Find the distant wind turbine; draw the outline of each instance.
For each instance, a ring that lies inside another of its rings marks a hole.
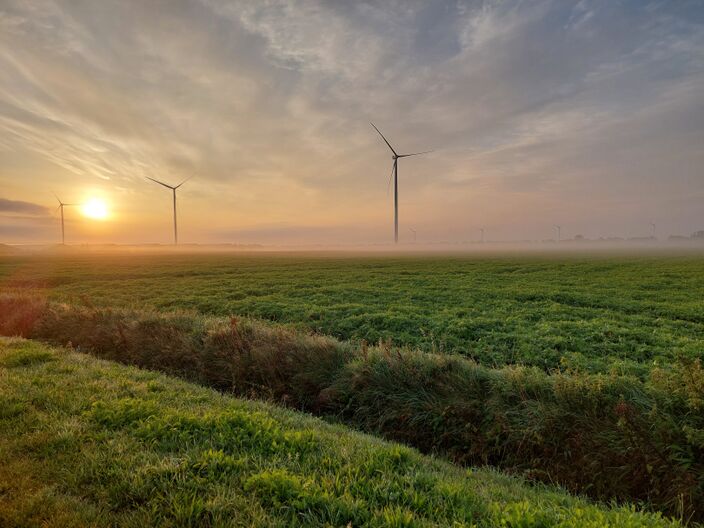
[[[64,203],[60,200],[56,194],[54,194],[59,204],[58,210],[60,210],[61,218],[61,229],[62,241],[62,245],[65,245],[65,237],[64,216],[64,206],[77,206],[80,204]]]
[[[172,186],[157,180],[150,177],[145,177],[148,179],[167,188],[172,190],[173,200],[173,212],[174,234],[174,245],[178,245],[177,220],[176,197],[176,190],[180,187],[190,179],[190,177],[183,181],[179,184],[175,186]]]
[[[417,233],[415,229],[411,228],[409,228],[410,230],[413,234],[413,242],[415,245],[417,238]]]
[[[559,225],[554,225],[554,227],[557,231],[557,242],[560,242],[561,240],[561,226]]]
[[[394,239],[395,243],[398,243],[398,159],[401,158],[424,154],[428,153],[433,151],[426,151],[407,154],[398,154],[381,132],[373,123],[370,123],[372,127],[376,130],[393,153],[392,157],[393,163],[390,178],[393,177],[394,185]]]
[[[485,239],[485,232],[484,228],[482,228],[480,229],[481,235],[481,242],[484,243]]]
[[[650,224],[652,231],[652,238],[656,238],[656,225],[654,222],[650,222]]]

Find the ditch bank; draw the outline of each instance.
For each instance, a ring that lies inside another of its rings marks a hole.
[[[495,466],[531,479],[558,484],[596,499],[637,502],[685,521],[704,521],[704,367],[698,362],[681,363],[666,369],[653,369],[646,381],[621,375],[551,372],[519,366],[488,368],[461,357],[395,349],[389,346],[369,347],[289,330],[250,319],[204,317],[189,313],[165,313],[59,304],[28,295],[0,295],[0,334],[22,336],[64,346],[68,345],[102,358],[161,371],[242,396],[268,399],[322,416],[332,416],[359,429],[412,445],[427,453],[439,454],[461,464]]]

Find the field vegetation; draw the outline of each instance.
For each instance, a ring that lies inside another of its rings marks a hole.
[[[493,256],[471,257],[460,255],[417,256],[306,254],[134,255],[81,255],[0,258],[0,284],[4,290],[34,288],[57,300],[95,305],[166,310],[185,309],[206,315],[255,317],[346,340],[383,341],[428,352],[460,354],[490,367],[511,364],[535,365],[543,369],[576,369],[592,372],[622,371],[646,376],[652,366],[667,366],[682,357],[704,359],[704,258],[700,255],[553,256]]]
[[[681,519],[701,521],[704,515],[704,370],[699,359],[684,358],[664,368],[650,367],[646,376],[606,373],[546,371],[536,367],[517,366],[487,367],[461,356],[400,349],[384,345],[373,347],[303,333],[253,320],[59,304],[27,295],[0,296],[0,334],[30,337],[91,352],[101,357],[164,371],[228,392],[272,400],[355,426],[468,465],[491,465],[541,481],[559,483],[571,490],[604,500],[637,501]]]
[[[173,374],[236,395],[266,399],[309,412],[443,456],[464,465],[491,465],[536,481],[554,483],[600,500],[634,501],[685,521],[704,521],[704,259],[701,255],[597,255],[513,256],[296,254],[89,254],[69,252],[63,255],[7,256],[0,259],[0,334],[30,337],[91,352],[97,356]]]
[[[366,526],[393,527],[470,526],[594,528],[609,527],[676,527],[680,524],[651,514],[636,513],[632,508],[595,506],[553,488],[528,485],[488,469],[464,470],[397,444],[389,443],[268,404],[238,400],[215,391],[157,373],[103,361],[65,349],[53,349],[36,342],[0,339],[0,519],[4,526],[91,527],[112,526]],[[151,329],[157,335],[163,328],[157,315],[129,323]],[[95,323],[93,345],[107,337],[98,335],[108,327]],[[174,329],[186,324],[180,319],[168,319]],[[173,360],[175,349],[156,358]],[[175,347],[187,346],[178,338]],[[96,321],[107,314],[96,313]]]

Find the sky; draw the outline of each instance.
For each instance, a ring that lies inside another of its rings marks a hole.
[[[659,237],[704,229],[704,3],[700,0],[363,1],[85,0],[0,0],[0,243],[49,243],[61,241],[55,192],[64,202],[104,201],[110,213],[103,219],[88,218],[77,207],[65,209],[67,243],[168,243],[172,241],[171,193],[145,177],[176,184],[191,177],[178,191],[179,237],[182,242],[268,244],[383,244],[393,241],[393,198],[388,186],[392,155],[370,124],[375,123],[399,152],[435,151],[399,161],[400,239],[408,242],[416,229],[418,242],[477,240],[481,229],[493,240],[542,240],[556,236],[552,225],[561,224],[563,237],[648,236],[654,221]]]

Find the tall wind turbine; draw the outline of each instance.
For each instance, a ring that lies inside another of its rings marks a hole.
[[[394,183],[394,239],[395,243],[398,243],[398,159],[427,153],[433,151],[428,151],[405,154],[398,154],[388,141],[374,124],[370,123],[375,130],[376,130],[392,152],[392,157],[393,163],[390,178],[393,177]]]
[[[656,238],[656,225],[654,222],[650,222],[650,224],[652,231],[652,238]]]
[[[484,243],[485,239],[485,232],[484,228],[480,228],[481,236],[481,243]]]
[[[58,209],[60,210],[61,220],[61,229],[62,241],[62,245],[65,245],[65,238],[64,215],[64,206],[77,206],[80,204],[64,203],[59,199],[57,195],[54,195],[58,201],[59,205]]]
[[[417,238],[417,231],[415,229],[411,228],[409,228],[410,230],[413,234],[413,242],[415,245]]]
[[[179,184],[175,186],[172,186],[157,180],[150,177],[145,177],[148,179],[169,189],[172,190],[173,200],[173,212],[174,234],[174,245],[178,245],[177,220],[176,197],[176,190],[180,187],[187,181],[191,178],[190,177],[183,181]]]
[[[559,225],[554,225],[554,227],[557,231],[557,242],[559,243],[561,240],[561,226]]]

